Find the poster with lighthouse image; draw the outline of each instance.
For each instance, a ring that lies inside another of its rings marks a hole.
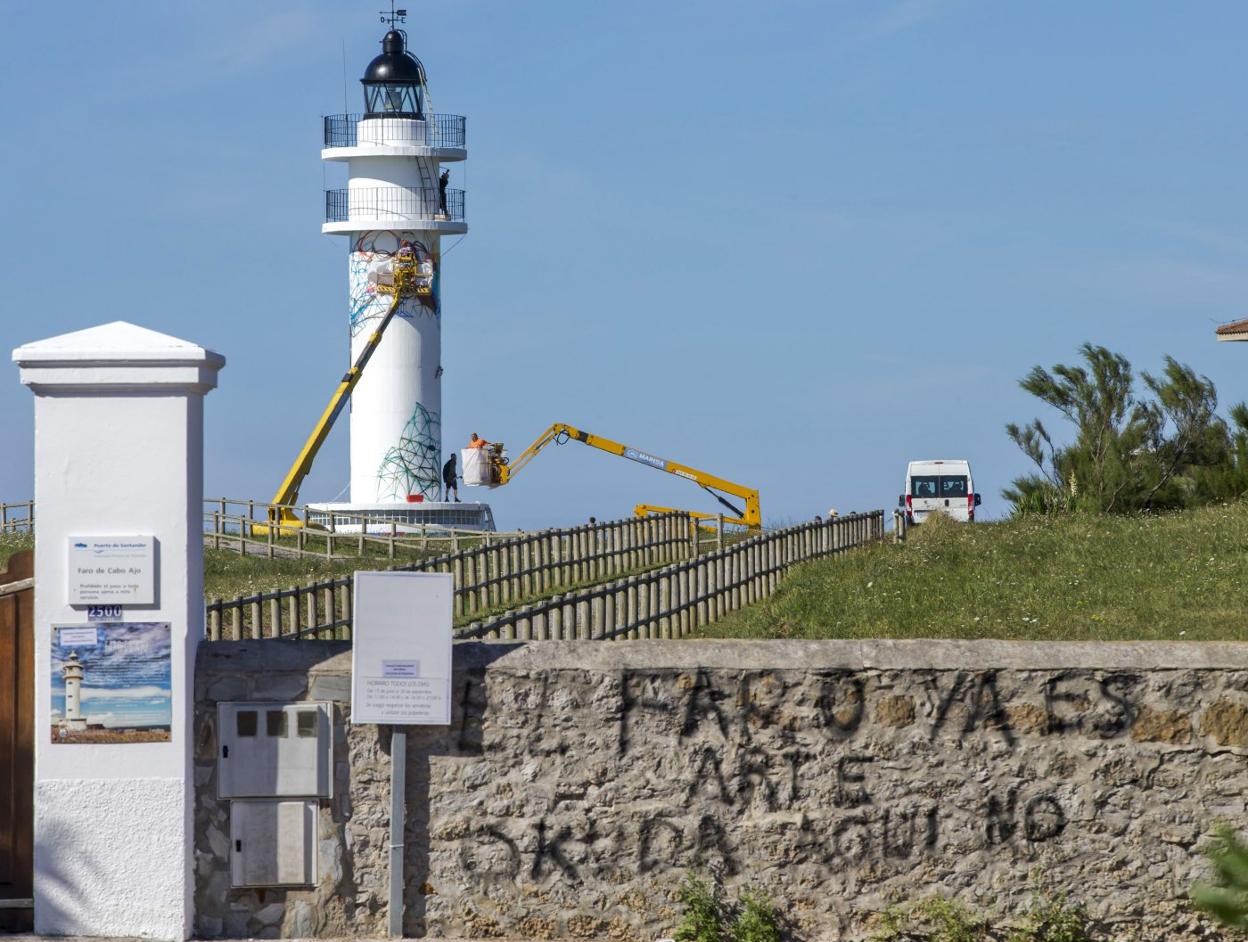
[[[57,626],[52,631],[51,672],[51,742],[58,743],[116,744],[171,741],[171,636],[169,623],[142,622]]]

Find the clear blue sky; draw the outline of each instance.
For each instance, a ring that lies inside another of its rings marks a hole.
[[[1026,467],[1002,427],[1038,413],[1016,382],[1033,364],[1069,360],[1082,340],[1105,344],[1154,371],[1168,352],[1215,379],[1224,404],[1248,397],[1248,345],[1215,345],[1214,324],[1248,315],[1247,85],[1241,72],[1248,6],[1240,2],[999,3],[994,0],[690,0],[623,3],[409,0],[411,46],[426,64],[437,110],[468,115],[470,159],[452,183],[466,188],[471,233],[447,255],[444,285],[444,435],[449,448],[475,431],[520,449],[552,420],[564,420],[760,488],[770,521],[893,504],[909,457],[969,457],[990,515],[1004,512],[999,490]],[[207,493],[269,497],[347,361],[345,241],[320,234],[323,187],[342,178],[319,160],[320,115],[344,111],[344,45],[349,110],[359,110],[358,75],[379,46],[381,0],[48,3],[0,0],[0,174],[5,222],[0,239],[0,349],[119,318],[212,346],[230,361],[207,403]],[[532,527],[625,515],[637,501],[714,508],[693,485],[572,444],[538,459],[513,485],[490,495],[500,526]],[[12,366],[0,387],[0,500],[31,494],[32,402]],[[347,482],[345,425],[325,449],[303,496],[331,499]]]

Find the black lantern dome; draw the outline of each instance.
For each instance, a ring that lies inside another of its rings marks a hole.
[[[396,117],[422,119],[424,115],[426,76],[424,68],[420,61],[406,50],[406,36],[401,30],[391,29],[382,40],[383,52],[370,62],[361,80],[364,90],[367,117]]]

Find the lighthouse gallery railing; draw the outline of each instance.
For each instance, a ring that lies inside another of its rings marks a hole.
[[[424,119],[393,119],[379,118],[369,119],[385,121],[384,143],[397,145],[408,144],[445,148],[466,148],[466,120],[464,116],[447,114],[433,114]],[[330,148],[359,146],[358,125],[365,115],[357,113],[324,116],[324,147]]]
[[[444,206],[438,188],[413,188],[389,187],[384,188],[359,188],[330,190],[325,192],[326,204],[325,219],[326,223],[347,222],[353,219],[388,220],[400,225],[412,220],[440,220],[463,221],[465,192],[458,189],[446,189]]]

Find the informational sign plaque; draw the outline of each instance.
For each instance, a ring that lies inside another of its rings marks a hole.
[[[59,744],[123,744],[171,741],[172,711],[171,629],[169,623],[125,622],[53,626],[51,654],[51,742]]]
[[[155,542],[152,536],[81,537],[72,535],[68,541],[68,604],[77,606],[128,605],[155,605]]]
[[[354,573],[351,722],[400,725],[449,725],[451,718],[453,575],[444,573],[358,572]]]

